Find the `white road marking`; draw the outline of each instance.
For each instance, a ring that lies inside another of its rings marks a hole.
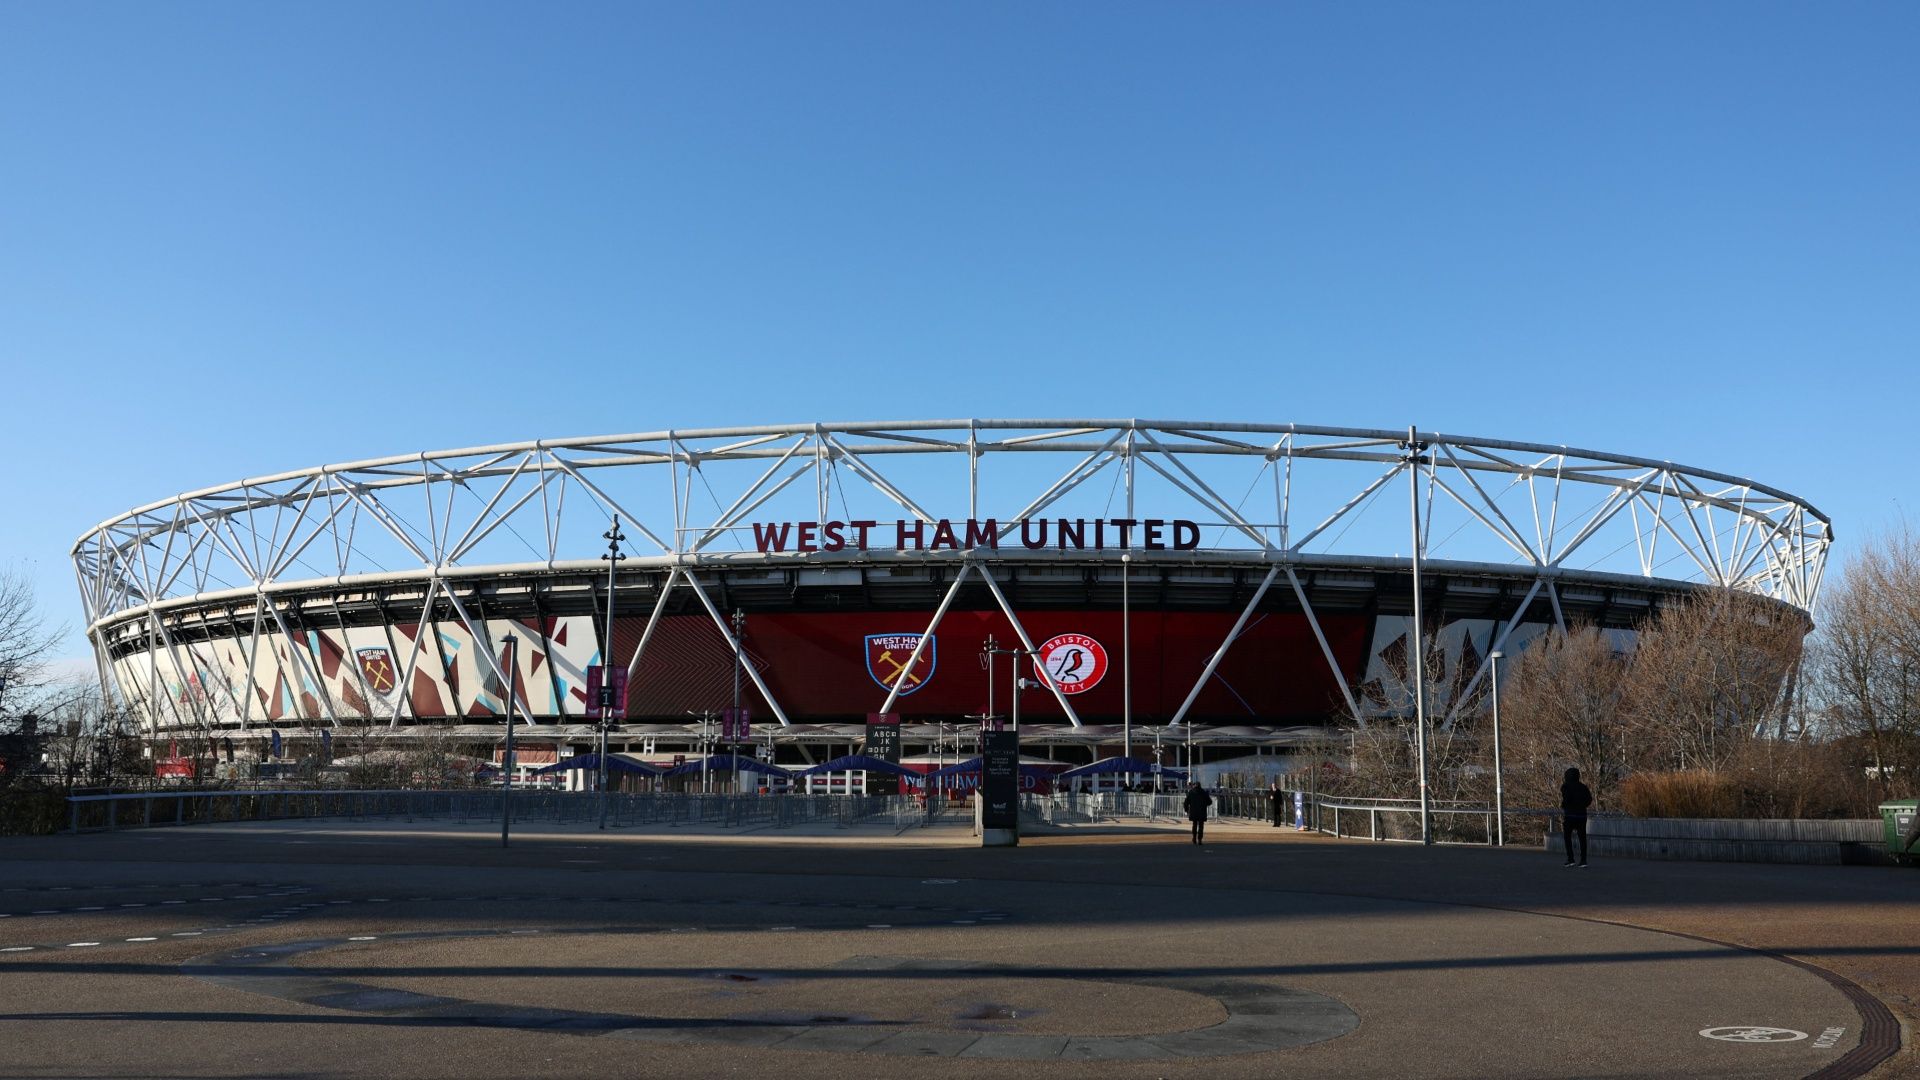
[[[124,940],[129,942],[148,942],[157,940],[157,937],[149,936],[144,936],[140,937],[131,937]]]
[[[80,942],[69,943],[66,947],[87,947],[100,945],[102,943],[95,941],[84,941]]]

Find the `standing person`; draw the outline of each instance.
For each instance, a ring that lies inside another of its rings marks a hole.
[[[1580,779],[1579,769],[1570,767],[1566,771],[1560,790],[1566,866],[1575,866],[1573,840],[1577,834],[1579,840],[1579,867],[1587,867],[1587,810],[1594,800],[1591,791]]]
[[[1204,828],[1213,799],[1196,781],[1191,781],[1183,802],[1183,806],[1192,824],[1192,844],[1203,845]]]
[[[1276,827],[1282,826],[1285,798],[1277,777],[1273,782],[1269,793],[1271,826]]]

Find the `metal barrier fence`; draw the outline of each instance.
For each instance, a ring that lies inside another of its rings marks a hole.
[[[1302,792],[1304,827],[1335,836],[1350,836],[1382,841],[1420,841],[1420,805],[1417,799],[1337,798],[1319,793]],[[1111,823],[1122,817],[1148,821],[1184,821],[1183,794],[1116,793],[1082,793],[1028,794],[1023,797],[1022,811],[1037,822],[1050,825]],[[1428,808],[1435,840],[1442,843],[1493,844],[1498,834],[1493,807],[1478,803],[1435,801]],[[1269,790],[1229,790],[1213,792],[1212,816],[1271,821],[1273,812]],[[1282,825],[1294,826],[1294,791],[1282,789]],[[1509,818],[1555,816],[1558,812],[1508,807],[1505,812]]]
[[[1420,842],[1420,800],[1341,797],[1282,789],[1281,823],[1290,827],[1295,824],[1294,801],[1296,794],[1302,795],[1302,824],[1307,828],[1337,837],[1363,837],[1375,841]],[[1484,803],[1438,800],[1430,802],[1428,811],[1433,836],[1436,843],[1493,845],[1500,834],[1494,808]],[[1235,791],[1215,794],[1217,812],[1222,815],[1271,821],[1273,813],[1269,791]],[[1515,818],[1535,820],[1558,818],[1559,811],[1508,806],[1504,811],[1511,841]]]
[[[401,820],[500,821],[506,797],[502,791],[394,790],[243,791],[165,792],[71,796],[67,801],[70,833],[159,826],[249,821],[331,818]],[[725,828],[784,828],[802,824],[829,823],[837,827],[892,826],[897,833],[938,820],[944,808],[937,799],[924,802],[913,796],[779,795],[768,796],[661,793],[607,793],[604,798],[608,827],[703,825]],[[602,793],[528,791],[511,795],[512,821],[549,821],[557,824],[599,822],[602,811]]]

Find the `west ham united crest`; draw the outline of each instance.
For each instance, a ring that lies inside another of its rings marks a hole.
[[[937,639],[929,638],[917,662],[908,670],[909,661],[924,634],[913,632],[869,635],[865,637],[867,671],[881,687],[890,690],[897,688],[901,695],[910,694],[925,686],[932,679],[935,669],[935,651]]]
[[[356,657],[367,688],[375,694],[384,697],[389,696],[397,690],[398,673],[393,664],[388,648],[364,648],[356,650]]]
[[[1079,634],[1060,634],[1039,646],[1036,661],[1049,679],[1065,694],[1072,695],[1090,690],[1102,680],[1108,668],[1108,654],[1098,641],[1088,636]]]

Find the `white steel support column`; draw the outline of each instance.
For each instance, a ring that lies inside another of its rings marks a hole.
[[[1278,563],[1270,568],[1251,599],[1220,645],[1212,655],[1182,704],[1168,723],[1168,727],[1179,726],[1187,713],[1226,654],[1237,639],[1249,619],[1282,569]]]
[[[278,607],[262,591],[259,601],[267,606],[287,643],[297,666],[313,683],[316,696],[326,719],[335,727],[340,726],[324,683],[313,668],[305,646],[295,640]],[[299,706],[296,695],[295,706]]]
[[[1362,713],[1321,627],[1310,602],[1292,566],[1283,566],[1284,572],[1300,605],[1351,715],[1359,726],[1366,727],[1366,718]]]
[[[402,709],[411,707],[411,682],[421,652],[425,645],[427,634],[431,632],[431,617],[436,592],[442,588],[442,581],[436,577],[430,580],[413,641],[413,647],[409,654],[406,666],[397,685],[392,714],[389,719],[389,727],[396,726]]]
[[[1543,576],[1535,580],[1513,615],[1490,643],[1488,653],[1452,705],[1442,727],[1451,728],[1464,702],[1470,699],[1480,680],[1489,670],[1492,654],[1503,651],[1512,632],[1521,621],[1546,580]]]
[[[1028,655],[1032,655],[1037,651],[1031,639],[1006,598],[988,565],[980,564],[978,570]],[[1040,679],[1053,694],[1074,728],[1084,727],[1083,723],[1064,694],[1045,671],[1042,665],[1034,664],[1035,670],[1039,672]],[[1017,680],[1021,677],[1019,665],[1016,659],[1014,694],[1018,693]]]
[[[704,606],[715,624],[726,638],[730,649],[741,650],[742,644],[736,639],[726,618],[721,614],[697,579],[696,575],[691,568],[683,571],[684,578]],[[757,669],[750,663],[742,663],[744,670],[775,714],[782,726],[791,726],[791,722]]]
[[[627,670],[630,682],[637,674],[642,657],[663,613],[672,588],[681,574],[680,568],[674,567],[670,571],[662,586],[654,608],[643,631]]]
[[[488,667],[506,688],[506,696],[509,700],[508,709],[514,708],[512,702],[518,699],[520,709],[531,717],[531,711],[523,697],[517,694],[517,690],[493,653],[491,640],[483,632],[482,628],[472,619],[455,591],[450,588],[445,591],[458,617],[473,639],[476,652],[484,656]],[[476,697],[481,691],[476,691]]]
[[[900,683],[918,662],[965,580],[973,569],[973,563],[964,563],[937,607],[925,631],[916,642],[915,647],[901,671],[901,675],[894,681],[880,710],[881,714],[890,713],[901,694]]]

